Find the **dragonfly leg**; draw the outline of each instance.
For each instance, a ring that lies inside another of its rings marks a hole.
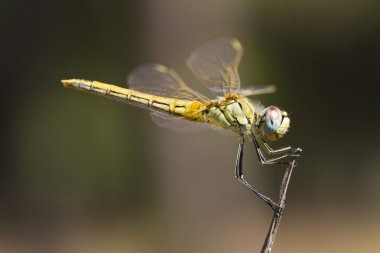
[[[263,194],[259,192],[244,179],[243,174],[243,164],[242,166],[243,160],[244,141],[244,137],[241,137],[239,144],[236,162],[235,165],[235,176],[243,185],[247,187],[266,203],[274,210],[279,207],[270,199]]]
[[[276,150],[274,150],[267,144],[262,140],[255,136],[253,136],[252,139],[255,146],[255,150],[259,159],[261,164],[264,165],[283,164],[287,164],[290,162],[284,158],[299,156],[302,150],[300,149],[296,149],[289,147],[284,148]],[[265,150],[268,154],[268,155],[272,157],[268,158],[263,154],[260,142],[263,143]],[[274,155],[281,153],[285,153],[285,154],[273,157],[273,154]]]
[[[271,155],[283,153],[288,151],[292,149],[291,148],[290,146],[277,149],[273,149],[267,144],[265,140],[261,139],[261,142],[265,149],[268,154]]]
[[[268,155],[274,155],[283,153],[288,152],[290,156],[296,157],[300,156],[300,154],[302,150],[298,148],[298,149],[290,147],[290,146],[277,149],[274,149],[269,146],[264,139],[259,139],[264,147]]]

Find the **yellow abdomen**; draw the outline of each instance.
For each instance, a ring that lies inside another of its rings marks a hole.
[[[70,79],[68,80],[61,80],[64,86],[96,94],[135,105],[149,109],[167,112],[175,115],[182,116],[187,119],[195,121],[203,122],[207,121],[203,112],[206,107],[205,105],[197,101],[185,100],[173,98],[168,98],[145,93],[120,87],[115,85],[107,84],[95,81],[91,81],[78,79]]]

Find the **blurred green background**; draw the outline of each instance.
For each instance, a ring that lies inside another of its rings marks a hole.
[[[375,252],[380,246],[380,159],[379,109],[380,55],[380,5],[378,1],[279,1],[150,0],[132,1],[19,1],[1,0],[0,4],[2,112],[0,190],[0,252],[117,252],[259,252],[271,220],[271,210],[233,178],[233,168],[238,142],[236,136],[226,136],[216,132],[193,136],[176,135],[155,126],[146,111],[102,98],[64,89],[60,84],[61,79],[82,78],[124,85],[128,72],[142,63],[157,62],[172,67],[194,88],[204,90],[183,64],[191,50],[203,43],[218,36],[236,36],[242,43],[246,50],[240,68],[242,85],[277,84],[278,93],[257,98],[266,105],[275,104],[291,112],[292,128],[288,135],[275,145],[301,147],[304,151],[294,172],[288,195],[287,206],[273,252]],[[246,147],[245,159],[246,177],[265,193],[275,198],[284,169],[280,166],[260,167],[251,144]]]

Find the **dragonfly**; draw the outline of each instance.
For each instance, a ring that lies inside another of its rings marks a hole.
[[[243,177],[243,155],[245,140],[252,140],[261,165],[286,164],[291,157],[299,156],[301,151],[290,146],[278,149],[271,148],[266,141],[275,141],[283,137],[288,131],[290,127],[290,119],[286,111],[282,110],[275,106],[264,107],[259,101],[249,99],[248,97],[275,92],[275,86],[254,87],[242,88],[238,71],[238,67],[243,54],[243,48],[241,44],[236,38],[225,37],[213,40],[195,49],[187,59],[186,64],[198,80],[209,89],[215,98],[211,99],[190,88],[174,70],[159,64],[148,64],[136,68],[128,77],[129,89],[96,81],[77,79],[61,80],[62,84],[66,87],[95,94],[150,110],[153,121],[159,126],[179,132],[184,132],[196,129],[221,128],[237,134],[239,138],[239,143],[235,165],[234,172],[236,178],[270,206],[274,211],[277,206],[271,199],[257,190]]]

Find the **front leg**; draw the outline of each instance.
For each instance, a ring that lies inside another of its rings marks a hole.
[[[276,150],[274,150],[260,138],[254,135],[252,137],[253,142],[255,146],[255,150],[259,159],[261,164],[264,165],[283,164],[287,164],[290,162],[286,159],[284,158],[299,156],[302,150],[300,149],[296,149],[289,147],[284,148]],[[262,143],[265,148],[266,153],[272,158],[268,158],[263,154],[262,149],[260,143]],[[275,155],[281,153],[285,153],[283,152],[288,152],[282,155],[273,157]]]
[[[297,149],[290,147],[291,146],[281,148],[279,149],[274,149],[269,146],[264,139],[260,138],[258,139],[261,143],[263,147],[264,145],[265,150],[267,153],[267,154],[271,156],[274,155],[283,153],[288,152],[293,156],[296,157],[300,156],[302,149],[297,148]]]

